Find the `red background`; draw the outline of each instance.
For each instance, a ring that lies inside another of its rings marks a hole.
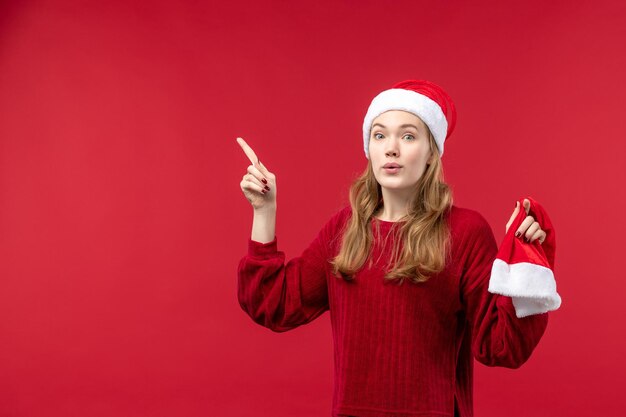
[[[236,266],[248,247],[253,212],[238,185],[249,163],[234,138],[242,135],[277,178],[279,248],[290,258],[300,254],[326,220],[347,201],[348,184],[365,168],[360,124],[371,99],[379,92],[406,78],[425,78],[444,86],[458,106],[458,124],[443,157],[446,179],[454,189],[456,205],[476,209],[488,219],[499,242],[516,200],[528,194],[544,204],[557,232],[556,278],[563,305],[551,314],[548,329],[530,360],[520,369],[489,368],[475,363],[475,413],[479,416],[622,416],[626,368],[622,297],[626,287],[615,263],[623,258],[624,136],[626,9],[622,1],[430,2],[348,1],[318,2],[28,2],[2,2],[0,17],[0,416],[330,416],[332,387],[332,340],[328,313],[308,325],[278,335],[253,323],[239,307],[236,296]]]

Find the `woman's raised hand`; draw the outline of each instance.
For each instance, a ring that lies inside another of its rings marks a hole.
[[[545,231],[541,229],[540,224],[529,214],[530,210],[530,201],[527,199],[523,199],[523,204],[526,214],[525,218],[516,231],[515,236],[530,243],[536,240],[541,244],[545,241],[547,235]],[[519,201],[516,204],[514,211],[506,225],[505,233],[508,233],[509,228],[517,216],[520,210]],[[524,236],[522,239],[522,233]]]
[[[237,138],[237,141],[252,164],[247,167],[247,174],[244,175],[240,184],[242,191],[255,210],[268,209],[276,209],[276,178],[274,174],[269,171],[259,160],[252,148],[241,138]]]

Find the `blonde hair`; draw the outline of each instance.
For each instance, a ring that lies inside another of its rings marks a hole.
[[[409,212],[402,227],[398,228],[398,223],[392,224],[392,231],[399,234],[393,247],[391,259],[393,266],[385,275],[385,280],[402,282],[408,277],[414,283],[426,282],[430,276],[443,270],[449,255],[450,234],[447,226],[446,215],[453,203],[451,188],[443,180],[443,168],[437,146],[430,131],[428,135],[433,155],[431,162],[417,182],[409,204]],[[355,274],[369,257],[369,266],[372,266],[371,252],[373,241],[373,234],[370,224],[375,213],[383,205],[381,187],[375,178],[370,159],[366,169],[350,186],[350,203],[352,210],[352,216],[345,228],[338,255],[330,260],[335,276],[341,275],[345,281],[352,281]],[[404,242],[402,253],[399,257],[399,242]]]

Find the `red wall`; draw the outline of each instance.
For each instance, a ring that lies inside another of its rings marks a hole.
[[[202,2],[142,1],[92,2],[3,2],[0,8],[0,416],[330,416],[332,388],[332,339],[328,312],[309,325],[279,335],[253,323],[239,307],[236,296],[236,266],[246,251],[253,211],[238,186],[249,162],[234,139],[243,136],[278,179],[278,246],[289,258],[299,255],[328,218],[347,201],[348,185],[367,163],[362,150],[361,123],[369,102],[377,93],[406,78],[425,78],[444,86],[458,105],[458,124],[443,157],[447,181],[453,186],[456,204],[480,211],[490,222],[499,241],[517,198],[532,195],[547,209],[557,232],[556,278],[563,301],[532,358],[519,370],[475,366],[475,410],[477,416],[622,416],[621,393],[626,377],[623,300],[624,280],[615,263],[623,257],[624,139],[626,9],[621,1],[532,1],[506,5],[501,1],[457,2]]]

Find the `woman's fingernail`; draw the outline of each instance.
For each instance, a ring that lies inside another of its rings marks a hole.
[[[517,231],[515,234],[516,237],[520,237],[521,233],[522,232]]]
[[[267,184],[267,180],[264,178],[263,177],[262,182],[265,184]]]
[[[270,191],[269,185],[268,187],[267,184],[264,188],[268,191]]]

